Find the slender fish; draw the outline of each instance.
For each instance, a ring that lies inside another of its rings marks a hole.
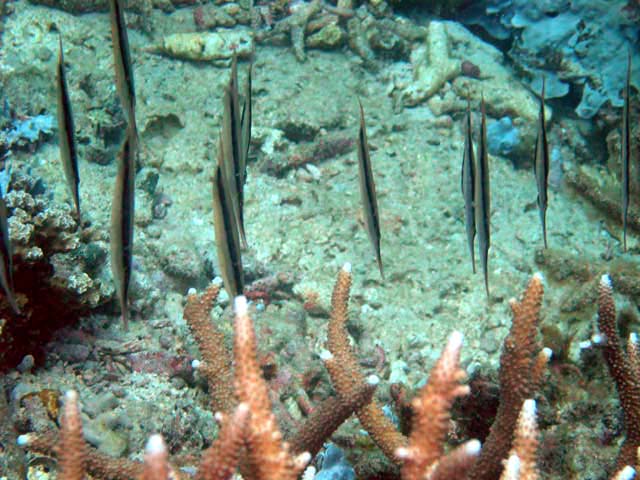
[[[8,227],[8,214],[5,201],[0,193],[0,282],[5,293],[8,302],[15,313],[19,315],[21,313],[16,300],[13,279],[13,274],[12,251]]]
[[[362,104],[358,100],[360,111],[360,123],[357,147],[358,155],[360,189],[364,215],[365,224],[377,261],[381,276],[384,280],[383,268],[380,250],[380,233],[379,216],[376,192],[368,146],[364,114]]]
[[[78,222],[81,224],[79,186],[80,181],[77,158],[77,152],[74,134],[74,123],[64,67],[64,62],[62,40],[60,35],[59,42],[59,51],[56,80],[57,80],[57,93],[58,101],[57,110],[60,154],[67,183],[70,189],[76,211]]]
[[[132,269],[132,261],[135,201],[135,160],[137,149],[137,136],[133,124],[129,124],[120,152],[118,170],[113,198],[111,221],[111,266],[117,294],[120,302],[125,331],[128,329],[128,318],[129,291]]]
[[[465,210],[465,224],[472,265],[473,273],[476,273],[474,246],[476,232],[474,199],[475,193],[475,181],[476,171],[472,135],[472,123],[470,105],[469,99],[467,105],[467,114],[465,120],[465,138],[461,177],[461,187],[464,200]]]
[[[624,90],[624,103],[622,121],[621,144],[622,184],[622,210],[623,232],[623,251],[627,251],[627,222],[630,192],[630,168],[631,163],[630,126],[630,88],[631,66],[631,53],[629,50],[628,55],[626,78]]]
[[[246,172],[251,138],[252,116],[252,75],[253,65],[251,64],[248,69],[244,93],[244,100],[241,118],[241,129],[242,151],[240,174],[241,174],[243,186],[246,182]]]
[[[484,274],[485,287],[487,295],[489,297],[488,267],[488,253],[490,246],[490,190],[487,139],[486,116],[484,97],[482,98],[481,105],[481,121],[480,138],[475,179],[475,221],[479,245],[480,260]]]
[[[135,126],[135,102],[136,104],[134,79],[127,30],[124,15],[122,0],[109,0],[112,38],[117,89],[125,116],[128,122]]]
[[[238,228],[234,211],[229,184],[225,177],[222,166],[224,155],[224,146],[222,138],[219,143],[218,156],[218,162],[213,177],[213,205],[216,246],[219,265],[226,289],[231,299],[243,294],[244,284],[240,245]]]
[[[545,80],[543,77],[538,123],[538,129],[535,149],[534,164],[534,171],[538,192],[537,201],[539,209],[543,235],[544,244],[544,248],[547,248],[546,214],[548,202],[548,186],[549,164],[549,151],[545,121]]]
[[[242,148],[240,134],[241,136],[239,117],[236,115],[238,111],[238,107],[237,90],[234,94],[233,81],[225,89],[223,100],[222,141],[222,150],[223,156],[220,165],[225,184],[228,188],[233,212],[236,218],[234,223],[238,229],[239,237],[242,243],[246,248],[246,240],[242,226],[243,216],[242,210],[243,210],[242,196],[243,186],[243,177],[241,173],[241,154]]]

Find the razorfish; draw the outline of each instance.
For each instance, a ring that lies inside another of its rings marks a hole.
[[[360,122],[357,146],[359,171],[359,180],[362,204],[364,215],[364,221],[370,241],[374,250],[381,276],[384,280],[383,268],[380,249],[380,230],[379,215],[376,192],[371,164],[364,117],[364,111],[361,103],[359,101],[360,115]]]
[[[548,188],[549,162],[549,151],[545,121],[545,80],[543,77],[542,84],[542,89],[540,97],[540,105],[538,121],[538,129],[535,147],[534,162],[534,172],[538,191],[537,202],[539,208],[544,244],[544,248],[547,248],[547,239],[546,214],[548,203]]]
[[[467,112],[465,120],[465,139],[461,175],[461,187],[464,200],[465,214],[465,224],[468,244],[470,252],[473,273],[476,273],[474,246],[476,233],[475,216],[475,209],[474,205],[475,199],[475,178],[476,172],[475,159],[473,147],[472,132],[472,123],[470,105],[469,99],[467,105]]]
[[[13,274],[12,251],[8,227],[8,212],[4,198],[0,191],[0,282],[5,293],[7,301],[15,313],[20,315],[20,310],[16,300],[13,278]]]
[[[116,77],[116,85],[118,93],[125,116],[128,122],[134,126],[133,130],[137,131],[135,124],[135,104],[136,102],[134,78],[127,31],[124,15],[122,0],[109,0],[110,6],[110,13],[112,40],[114,57],[114,65]]]
[[[111,263],[112,273],[115,283],[117,295],[119,299],[125,330],[127,330],[129,316],[128,311],[130,283],[132,270],[132,260],[135,204],[135,162],[137,151],[137,135],[132,124],[129,124],[119,156],[119,162],[112,204],[111,227]]]
[[[74,123],[71,105],[68,90],[64,65],[62,39],[60,36],[59,41],[59,52],[56,77],[58,102],[57,109],[60,155],[65,174],[66,180],[70,190],[76,211],[78,222],[81,223],[80,208],[79,183],[80,184],[77,156],[77,150],[74,135]]]
[[[225,288],[232,299],[243,294],[244,282],[240,244],[238,227],[232,199],[231,187],[233,180],[228,178],[223,172],[224,144],[221,137],[219,144],[218,153],[218,164],[215,169],[212,181],[213,205],[216,245],[218,261]]]
[[[488,267],[488,253],[490,246],[490,189],[487,138],[486,115],[484,98],[481,99],[481,123],[479,144],[475,180],[475,221],[478,239],[480,259],[484,275],[484,279],[487,296],[489,296]]]

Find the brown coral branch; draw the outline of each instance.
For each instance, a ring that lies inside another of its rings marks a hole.
[[[224,344],[224,335],[212,323],[210,315],[214,303],[218,296],[220,289],[220,284],[211,284],[202,295],[189,294],[183,315],[195,338],[202,356],[202,360],[198,365],[198,369],[206,379],[208,384],[212,411],[231,412],[236,402],[232,380],[231,357]]]
[[[365,377],[359,368],[356,355],[350,344],[346,324],[348,320],[348,304],[352,280],[350,264],[346,264],[339,272],[332,296],[332,308],[328,331],[327,348],[335,358],[335,364],[337,368],[329,369],[332,382],[339,395],[345,398],[354,397],[357,393],[358,386],[365,384]],[[374,441],[387,457],[397,463],[401,461],[396,456],[397,449],[405,446],[407,440],[395,427],[391,421],[386,417],[377,401],[373,399],[370,403],[359,409],[356,413],[364,429],[370,434]]]
[[[328,398],[315,408],[304,424],[289,441],[293,452],[308,452],[313,457],[317,454],[329,437],[355,412],[371,401],[379,380],[375,375],[367,378],[367,382],[359,387],[355,395],[345,398],[338,396]],[[326,365],[333,365],[334,360],[330,353],[322,355]]]
[[[519,480],[536,480],[540,477],[537,465],[538,431],[536,417],[536,406],[535,401],[527,398],[524,402],[518,418],[513,445],[509,459],[511,460],[515,455],[518,460],[518,474],[516,478]],[[501,478],[507,479],[511,476],[510,471],[507,465]]]
[[[132,461],[127,459],[115,458],[101,453],[90,447],[86,447],[86,453],[84,459],[84,467],[86,472],[98,479],[105,480],[129,480],[141,477],[143,470],[143,463]],[[59,436],[57,432],[50,431],[37,434],[31,433],[18,437],[18,444],[29,449],[29,450],[52,456],[58,456],[60,449]]]
[[[78,393],[72,390],[65,393],[65,398],[64,409],[60,432],[59,465],[59,480],[83,480],[84,476],[84,461],[86,447],[82,432],[82,426],[78,402]]]
[[[469,394],[469,387],[460,383],[467,375],[459,366],[460,351],[462,344],[462,333],[454,332],[450,337],[446,346],[431,372],[428,383],[422,388],[418,395],[412,402],[414,412],[413,423],[408,446],[397,449],[396,455],[403,460],[402,475],[403,480],[421,480],[435,478],[441,462],[444,457],[444,446],[451,418],[450,411],[455,398]],[[469,467],[478,453],[480,444],[476,443],[459,450],[450,461],[443,462],[444,468],[436,477],[441,478],[459,478],[465,470],[460,469],[465,466]],[[449,474],[452,470],[457,473],[453,476]]]
[[[144,470],[139,480],[166,480],[169,476],[171,469],[168,462],[168,454],[165,443],[161,435],[153,434],[149,439],[145,448]]]
[[[216,418],[221,425],[221,429],[215,442],[204,452],[195,477],[196,480],[227,480],[232,477],[238,465],[243,449],[244,437],[250,415],[249,406],[245,403],[240,403],[236,408],[233,414],[229,418],[221,413],[216,413]]]
[[[503,468],[502,461],[506,459],[511,448],[513,435],[524,400],[533,397],[541,376],[539,347],[536,338],[538,331],[540,309],[544,291],[541,274],[536,274],[530,281],[520,302],[512,299],[510,303],[513,318],[511,329],[504,342],[500,362],[500,403],[496,417],[478,459],[468,477],[475,480],[492,480],[499,478]],[[542,355],[549,355],[547,351]]]
[[[250,477],[259,480],[295,480],[311,458],[306,451],[295,458],[291,455],[288,444],[283,442],[281,433],[271,407],[267,385],[262,376],[260,367],[256,355],[257,346],[253,323],[248,313],[246,298],[242,296],[235,298],[234,346],[236,395],[240,401],[248,404],[251,414],[251,420],[247,428],[246,438],[247,452],[247,467],[250,473]]]
[[[605,336],[602,349],[610,374],[615,382],[621,405],[623,410],[626,433],[626,437],[618,456],[616,463],[616,471],[620,470],[627,465],[636,465],[637,453],[640,443],[640,381],[634,374],[634,368],[625,354],[618,336],[616,320],[616,311],[611,280],[608,275],[603,275],[599,285],[598,312],[598,326],[601,334]]]

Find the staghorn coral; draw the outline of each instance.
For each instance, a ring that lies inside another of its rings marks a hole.
[[[603,336],[602,343],[602,351],[611,375],[615,382],[624,416],[624,421],[626,436],[616,462],[616,472],[628,465],[636,466],[638,461],[637,455],[640,444],[640,382],[637,376],[638,365],[633,362],[638,360],[633,348],[625,354],[618,336],[616,320],[616,310],[613,295],[613,289],[610,277],[605,275],[600,279],[598,302],[598,327]]]

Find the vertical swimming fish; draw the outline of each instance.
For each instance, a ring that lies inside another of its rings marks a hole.
[[[242,152],[240,173],[242,177],[242,184],[246,183],[246,172],[251,139],[252,117],[252,75],[253,65],[250,63],[247,75],[244,93],[244,100],[241,118],[241,128]]]
[[[381,276],[384,280],[383,268],[380,250],[380,233],[379,216],[376,192],[369,152],[364,115],[364,111],[361,102],[358,100],[360,111],[360,122],[357,146],[359,171],[359,179],[365,224],[377,261]]]
[[[465,210],[465,224],[472,265],[473,273],[476,273],[474,246],[476,232],[474,203],[475,199],[475,182],[476,170],[472,136],[472,123],[470,105],[469,99],[467,105],[467,112],[465,120],[465,139],[462,166],[461,175],[461,187],[464,200]]]
[[[111,266],[117,294],[120,302],[125,331],[128,329],[128,318],[129,290],[132,271],[133,235],[134,228],[135,194],[135,162],[137,151],[137,136],[133,124],[129,124],[119,156],[119,163],[113,197],[111,220]]]
[[[222,138],[219,143],[218,154],[218,162],[212,179],[213,193],[213,205],[216,246],[219,265],[226,289],[231,299],[243,294],[244,283],[238,227],[236,221],[229,185],[230,181],[225,178],[222,165],[224,156],[224,146]]]
[[[486,116],[484,97],[481,101],[481,125],[475,181],[475,221],[479,245],[480,260],[484,274],[485,288],[488,297],[489,295],[488,270],[488,253],[490,246],[490,190],[487,139]]]
[[[623,232],[623,251],[627,251],[627,222],[630,191],[630,181],[631,149],[630,140],[631,136],[630,131],[630,87],[631,65],[631,53],[629,50],[627,65],[626,80],[624,90],[624,103],[622,119],[621,145],[622,183],[622,210]]]
[[[547,248],[546,214],[548,202],[548,186],[549,164],[549,151],[545,121],[545,80],[543,77],[542,84],[542,89],[540,97],[540,105],[538,123],[538,129],[535,148],[534,161],[534,172],[536,180],[538,194],[537,199],[542,227],[544,244],[544,248]]]
[[[224,181],[228,188],[234,214],[236,218],[234,223],[238,229],[239,237],[242,243],[246,248],[246,240],[243,227],[242,227],[243,215],[242,211],[243,207],[242,201],[243,181],[243,177],[241,173],[241,137],[239,118],[235,115],[238,111],[238,105],[237,90],[234,95],[233,86],[233,82],[226,87],[223,97],[222,144],[221,172],[224,177]]]
[[[110,6],[110,13],[111,27],[117,90],[119,95],[124,113],[128,122],[134,125],[135,132],[135,102],[136,104],[133,70],[131,62],[130,51],[127,31],[122,3],[122,0],[109,0]]]
[[[57,109],[59,140],[60,154],[67,182],[71,192],[79,224],[81,223],[80,208],[79,183],[80,182],[77,158],[77,152],[74,134],[74,123],[64,67],[64,61],[62,41],[61,35],[59,41],[59,52],[56,77],[58,102]]]
[[[21,313],[16,300],[13,279],[13,274],[12,251],[8,227],[8,214],[6,204],[2,195],[0,195],[0,282],[5,293],[8,302],[15,313],[19,315]]]

